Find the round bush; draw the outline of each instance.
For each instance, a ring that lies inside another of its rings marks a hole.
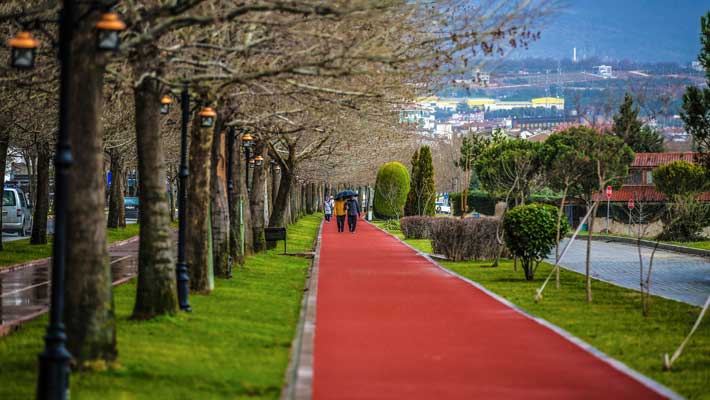
[[[378,172],[375,188],[374,209],[375,215],[379,218],[397,218],[403,215],[403,209],[410,187],[410,176],[406,167],[402,164],[398,162],[391,162],[383,165]]]
[[[533,280],[537,264],[550,253],[556,244],[557,211],[553,206],[538,204],[531,204],[513,208],[506,213],[503,223],[505,234],[505,242],[512,254],[520,258],[527,280]],[[561,228],[561,238],[566,234],[569,227],[565,218],[563,218]]]

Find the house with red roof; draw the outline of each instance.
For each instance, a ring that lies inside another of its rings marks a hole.
[[[659,166],[678,160],[683,160],[692,163],[696,162],[696,153],[692,152],[671,152],[667,153],[636,153],[635,158],[630,166],[628,175],[622,187],[612,192],[611,202],[627,202],[631,199],[637,202],[663,202],[668,200],[665,195],[656,191],[653,181],[652,171]],[[710,192],[701,195],[699,200],[710,202]]]

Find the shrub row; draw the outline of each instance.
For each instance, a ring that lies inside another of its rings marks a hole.
[[[498,244],[496,238],[496,229],[500,223],[499,219],[488,217],[480,218],[430,218],[429,233],[434,253],[443,255],[447,258],[454,261],[471,260],[488,260],[496,258],[499,250],[503,248],[503,257],[507,257],[508,253],[504,246]]]
[[[430,237],[429,228],[431,221],[435,218],[431,217],[413,216],[400,218],[400,229],[406,239],[426,239]]]

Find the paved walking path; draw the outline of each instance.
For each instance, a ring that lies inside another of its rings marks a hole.
[[[48,308],[50,293],[51,266],[50,260],[46,259],[19,267],[21,268],[10,267],[0,270],[0,337],[12,332],[17,326],[46,312]],[[125,281],[135,275],[137,266],[138,242],[137,237],[129,240],[113,244],[109,248],[114,285]]]
[[[710,293],[710,259],[701,257],[662,250],[657,250],[654,259],[651,283],[651,293],[660,296],[699,306],[703,305]],[[639,259],[637,246],[612,242],[592,241],[591,277],[635,290],[639,290]],[[585,274],[586,240],[576,239],[560,263],[564,268]],[[648,263],[652,249],[648,248],[642,248],[645,270],[648,268]],[[567,238],[560,246],[564,247],[568,240]],[[547,261],[554,262],[554,257]]]
[[[395,239],[369,224],[360,222],[356,234],[337,233],[335,224],[324,224],[319,267],[314,359],[313,398],[317,400],[336,399],[497,399],[652,399],[661,397],[658,393],[551,330],[498,301],[470,284],[445,272]]]

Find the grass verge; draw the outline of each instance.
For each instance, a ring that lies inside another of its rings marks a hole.
[[[641,298],[639,292],[598,281],[593,282],[593,304],[586,303],[584,275],[562,269],[560,289],[556,289],[553,281],[547,287],[541,303],[534,303],[534,295],[544,279],[551,271],[552,265],[545,263],[540,265],[533,282],[525,281],[522,270],[514,271],[512,261],[505,261],[497,268],[484,268],[490,266],[489,262],[441,262],[445,267],[480,284],[515,304],[530,314],[544,319],[566,330],[614,358],[690,399],[710,399],[710,321],[706,318],[687,346],[682,356],[675,362],[673,371],[667,372],[662,370],[662,354],[673,352],[688,332],[698,315],[701,308],[682,303],[653,296],[651,307],[651,315],[645,318],[641,314]],[[404,240],[421,251],[430,252],[431,246],[427,240]],[[402,238],[401,232],[393,231],[396,236]]]
[[[306,273],[310,260],[301,258],[278,255],[279,249],[248,258],[244,268],[236,269],[232,280],[216,279],[214,292],[206,296],[191,295],[190,302],[195,311],[141,322],[128,320],[133,306],[136,287],[134,281],[114,289],[118,325],[117,330],[120,365],[107,371],[72,374],[71,390],[73,399],[277,399],[280,393],[298,318]],[[47,321],[45,316],[24,326],[21,331],[0,340],[0,399],[32,398],[36,379],[36,356],[43,346],[42,337]],[[306,251],[312,248],[321,216],[307,216],[289,228],[288,247],[294,251]]]
[[[52,240],[53,236],[49,235],[47,244],[37,245],[31,245],[28,239],[24,239],[3,243],[3,249],[0,253],[0,269],[9,266],[33,260],[50,257],[52,250]],[[107,243],[112,243],[130,238],[139,234],[139,225],[135,224],[130,224],[125,228],[107,229]]]

